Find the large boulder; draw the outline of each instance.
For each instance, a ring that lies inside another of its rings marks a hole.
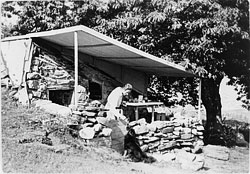
[[[212,145],[208,145],[203,147],[203,151],[205,155],[205,156],[219,160],[228,161],[229,159],[230,154],[229,153],[229,149],[227,147],[221,146]]]
[[[35,106],[40,108],[44,110],[46,110],[44,111],[50,114],[57,115],[58,115],[66,118],[72,115],[72,112],[70,108],[68,107],[53,103],[51,103],[51,101],[42,100],[39,100],[34,102]]]
[[[127,123],[126,121],[121,119],[115,120],[111,120],[113,119],[109,120],[105,123],[107,127],[111,128],[112,129],[111,136],[111,148],[112,148],[118,152],[122,154],[123,154],[124,150],[124,143],[125,135],[127,134],[127,130],[126,127]]]
[[[205,159],[203,155],[198,155],[186,152],[185,150],[179,150],[178,152],[177,150],[176,161],[180,163],[182,168],[185,169],[192,171],[196,171],[201,169],[203,168],[205,163]]]

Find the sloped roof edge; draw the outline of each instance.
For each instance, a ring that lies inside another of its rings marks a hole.
[[[147,53],[138,49],[123,43],[119,41],[105,35],[85,26],[81,25],[77,26],[75,26],[66,28],[53,30],[40,32],[27,34],[26,35],[10,37],[2,39],[3,43],[5,41],[9,41],[23,39],[36,38],[40,38],[57,35],[75,32],[81,31],[105,41],[111,44],[127,50],[143,57],[159,63],[168,67],[173,67],[171,68],[176,69],[181,72],[182,72],[183,76],[187,77],[191,77],[195,75],[191,72],[186,71],[184,67],[160,58],[153,55]]]

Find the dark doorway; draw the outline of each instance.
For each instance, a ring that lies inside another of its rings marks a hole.
[[[65,106],[69,106],[70,105],[73,93],[73,90],[49,90],[49,100],[50,100],[54,103]]]
[[[102,100],[102,85],[98,83],[91,81],[89,81],[89,90],[90,94],[89,98],[93,100]]]

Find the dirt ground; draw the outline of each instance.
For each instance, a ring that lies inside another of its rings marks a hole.
[[[56,153],[47,146],[35,141],[33,142],[20,142],[20,140],[29,139],[29,137],[34,137],[39,136],[44,133],[40,128],[35,128],[29,125],[29,122],[35,117],[39,115],[44,116],[43,112],[33,108],[28,109],[24,107],[18,107],[6,97],[2,96],[1,125],[1,131],[2,139],[1,148],[2,158],[1,168],[3,173],[74,173],[113,174],[119,174],[117,173],[126,174],[130,173],[135,174],[140,174],[189,173],[207,174],[222,173],[249,173],[249,148],[237,147],[230,149],[230,159],[227,161],[223,161],[205,157],[205,165],[203,169],[195,172],[182,169],[178,163],[174,162],[157,162],[150,164],[146,164],[142,162],[136,163],[132,162],[127,159],[123,158],[120,154],[109,148],[101,147],[84,146],[81,148],[71,147],[64,151]]]

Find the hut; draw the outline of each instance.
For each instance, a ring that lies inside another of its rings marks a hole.
[[[127,83],[132,83],[136,93],[146,95],[148,83],[148,77],[153,74],[160,76],[190,77],[195,76],[190,72],[186,71],[184,67],[167,61],[144,52],[116,40],[102,34],[94,30],[84,26],[76,26],[67,28],[42,32],[33,33],[21,36],[11,37],[3,39],[1,43],[1,54],[8,70],[11,81],[14,86],[24,86],[27,81],[27,88],[30,99],[34,97],[47,99],[59,104],[64,105],[76,104],[78,99],[76,94],[78,85],[85,87],[90,94],[89,98],[100,100],[104,102],[110,92],[114,87]],[[46,78],[40,78],[41,76]]]
[[[144,52],[111,38],[85,26],[74,26],[66,28],[42,32],[32,33],[25,35],[6,38],[2,39],[1,46],[1,66],[5,67],[1,77],[9,76],[12,86],[21,89],[23,94],[22,103],[28,104],[35,100],[39,99],[48,100],[63,106],[78,105],[81,99],[89,98],[92,100],[98,100],[104,103],[109,93],[116,87],[128,83],[133,85],[135,95],[147,95],[147,88],[150,75],[163,76],[186,77],[195,77],[192,72],[186,71],[184,67]],[[194,137],[191,132],[198,136],[202,136],[202,133],[198,134],[195,123],[180,124],[174,121],[170,122],[156,122],[152,125],[144,126],[147,124],[143,121],[138,123],[133,122],[134,126],[137,124],[136,131],[137,135],[150,134],[148,138],[140,136],[141,145],[150,144],[149,150],[153,151],[156,149],[163,151],[177,145],[177,141],[171,141],[181,136],[185,140],[180,140],[179,144],[189,140]],[[77,112],[78,115],[91,117],[88,121],[96,123],[96,119],[93,119],[93,114],[86,112]],[[119,122],[111,127],[120,129]],[[83,130],[81,134],[89,139],[90,134],[85,135]],[[95,136],[95,128],[90,130],[92,135]],[[158,130],[158,134],[151,133]],[[119,143],[123,143],[118,136]],[[193,127],[193,131],[187,127]],[[187,128],[182,129],[183,125]],[[171,134],[170,138],[167,136]]]

